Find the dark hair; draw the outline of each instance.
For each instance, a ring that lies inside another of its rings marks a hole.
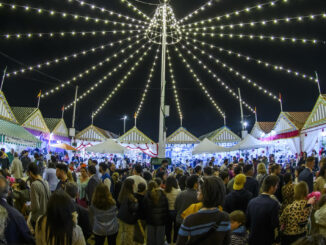
[[[104,183],[101,183],[97,185],[93,194],[92,201],[92,205],[96,208],[102,210],[107,210],[109,209],[116,204],[108,188]]]
[[[139,174],[143,173],[142,172],[142,166],[139,164],[135,164],[134,166],[134,170]]]
[[[57,169],[63,170],[67,175],[68,170],[68,166],[67,165],[62,163],[58,163],[56,166],[56,170]]]
[[[244,212],[240,210],[236,210],[232,212],[231,212],[229,216],[231,221],[235,221],[241,223],[239,224],[245,225],[246,223],[246,216]]]
[[[99,164],[98,163],[98,161],[96,160],[92,160],[92,163],[95,165]]]
[[[223,182],[222,179],[214,176],[210,176],[208,177],[204,177],[203,182],[200,186],[200,189],[203,197],[202,202],[203,200],[203,206],[207,208],[218,207],[218,206],[223,204],[225,197],[226,190]]]
[[[246,174],[253,169],[253,165],[250,164],[246,164],[243,168],[243,173]]]
[[[50,197],[48,202],[47,207],[46,215],[41,217],[39,221],[37,229],[40,231],[42,229],[42,225],[44,217],[46,217],[46,231],[45,229],[46,237],[46,243],[56,245],[66,244],[71,245],[73,236],[73,229],[76,225],[73,220],[73,213],[75,210],[74,205],[71,199],[64,191],[60,190],[53,193]]]
[[[202,171],[202,167],[199,165],[197,165],[194,170],[195,173],[200,173]]]
[[[150,182],[148,181],[152,180],[152,176],[150,172],[146,171],[143,172],[143,178],[147,181],[145,182]]]
[[[319,234],[313,234],[315,235],[304,237],[303,237],[299,239],[291,245],[326,245],[326,239],[323,235]]]
[[[56,163],[54,162],[49,162],[48,167],[49,168],[55,169],[56,167]]]
[[[237,175],[241,173],[242,173],[242,167],[239,165],[237,165],[234,169],[234,174]]]
[[[271,173],[273,173],[280,167],[276,164],[273,164],[270,168]]]
[[[198,184],[198,176],[196,175],[192,175],[188,177],[187,176],[186,183],[186,187],[190,189],[193,188],[194,188],[194,186],[197,182]]]
[[[88,172],[93,175],[96,174],[96,167],[92,165],[90,166],[88,166]]]
[[[269,176],[268,176],[264,179],[262,187],[263,192],[267,192],[269,191],[271,187],[275,187],[279,182],[279,178],[280,177],[271,175]]]
[[[159,177],[157,177],[152,180],[155,181],[159,187],[162,183],[162,179]]]
[[[65,185],[65,191],[71,198],[75,199],[77,197],[78,191],[78,187],[75,183],[69,182],[68,181]]]
[[[284,176],[284,180],[285,184],[286,184],[292,181],[292,174],[290,173],[285,173]]]
[[[186,175],[182,175],[179,179],[179,181],[178,181],[180,189],[183,190],[186,188],[186,182],[187,176]]]
[[[108,166],[105,162],[101,162],[99,165],[100,169],[101,167],[104,172],[108,169]]]
[[[213,171],[211,167],[205,167],[203,170],[204,174],[208,175],[206,176],[211,176],[213,173]]]
[[[146,189],[146,185],[142,182],[141,181],[138,185],[137,189],[138,193],[141,193],[145,191]]]
[[[16,182],[19,186],[20,190],[26,190],[27,188],[27,183],[22,179],[16,179]]]
[[[306,162],[314,162],[315,161],[315,157],[310,156],[310,158],[309,156],[306,160]]]
[[[51,155],[51,161],[52,163],[56,163],[57,162],[57,158],[53,155]]]
[[[175,187],[173,188],[178,189],[178,184],[176,178],[173,176],[169,176],[166,180],[165,186],[166,184],[165,191],[166,193],[170,193],[172,191],[172,187]]]
[[[298,173],[299,174],[306,168],[303,166],[299,166],[295,169]]]
[[[326,171],[326,164],[323,164],[323,165],[320,170],[319,175],[320,176],[323,178],[325,178],[326,176],[325,177]]]
[[[133,194],[133,190],[134,180],[131,178],[127,178],[123,183],[121,189],[121,190],[118,197],[118,201],[120,204],[127,200],[135,201],[135,198]]]
[[[219,174],[219,176],[223,181],[227,178],[229,178],[229,174],[227,170],[223,170],[225,171],[221,171]]]
[[[37,163],[32,162],[28,164],[27,168],[27,172],[30,172],[34,175],[39,175],[39,170],[36,164]]]

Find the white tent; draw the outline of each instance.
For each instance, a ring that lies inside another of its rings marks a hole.
[[[125,148],[117,143],[113,140],[112,139],[108,139],[108,140],[102,143],[98,144],[97,145],[85,148],[85,151],[90,152],[105,154],[115,154],[113,153],[120,154],[124,154]]]
[[[264,143],[264,142],[259,140],[252,136],[253,135],[248,134],[243,140],[236,145],[230,148],[229,151],[243,150],[254,149],[255,149],[267,146],[269,144]]]
[[[221,147],[215,144],[211,141],[209,139],[205,138],[200,144],[195,147],[192,153],[193,155],[206,153],[210,154],[215,153],[224,152],[228,151],[227,148]]]

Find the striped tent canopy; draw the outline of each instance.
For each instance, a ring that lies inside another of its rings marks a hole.
[[[128,131],[123,135],[117,139],[117,142],[121,143],[130,144],[151,144],[155,142],[152,140],[147,136],[135,127],[134,127]]]
[[[76,139],[85,141],[100,142],[106,141],[108,139],[114,139],[118,137],[115,134],[108,131],[100,128],[93,125],[91,125],[89,126],[80,132],[76,135]]]
[[[311,113],[305,123],[303,127],[303,129],[307,129],[319,126],[325,124],[326,124],[326,96],[325,94],[321,94],[323,95],[320,95]]]
[[[167,138],[167,144],[195,144],[200,142],[200,140],[184,128],[182,127],[181,127],[178,129]]]
[[[224,126],[212,132],[202,136],[198,139],[204,139],[206,138],[215,143],[229,143],[240,142],[241,140],[242,139],[228,128],[229,127]]]
[[[0,119],[3,119],[14,123],[18,123],[17,119],[16,119],[14,114],[11,109],[3,92],[1,90],[0,93]]]
[[[262,137],[266,134],[269,134],[272,130],[275,124],[275,122],[256,122],[251,132],[251,135],[258,139]]]

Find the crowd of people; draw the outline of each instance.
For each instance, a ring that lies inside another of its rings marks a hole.
[[[138,163],[130,163],[125,169],[117,169],[113,162],[90,159],[86,162],[71,161],[68,165],[53,154],[47,162],[36,153],[33,162],[26,151],[19,154],[12,151],[12,158],[2,149],[0,153],[0,244],[48,244],[52,245],[117,244],[144,244],[153,245],[176,244],[180,245],[187,244],[255,245],[290,244],[302,245],[326,244],[326,159],[321,159],[316,168],[316,157],[308,157],[296,164],[279,165],[271,160],[267,161],[256,160],[250,164],[234,157],[231,163],[226,159],[221,166],[216,166],[212,158],[205,166],[199,165],[182,167],[168,164],[164,159],[162,165],[155,169]]]

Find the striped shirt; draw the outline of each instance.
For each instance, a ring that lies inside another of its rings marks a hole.
[[[222,212],[217,209],[212,210],[200,210],[196,213],[188,216],[184,221],[179,230],[179,234],[177,242],[177,245],[181,245],[185,244],[189,241],[191,243],[196,241],[196,244],[201,244],[206,245],[210,244],[219,245],[225,245],[230,243],[230,225],[229,216],[226,212]],[[215,224],[219,224],[218,225],[215,232],[205,237],[205,234],[209,232],[211,228],[213,228]],[[198,239],[201,241],[199,243]]]

